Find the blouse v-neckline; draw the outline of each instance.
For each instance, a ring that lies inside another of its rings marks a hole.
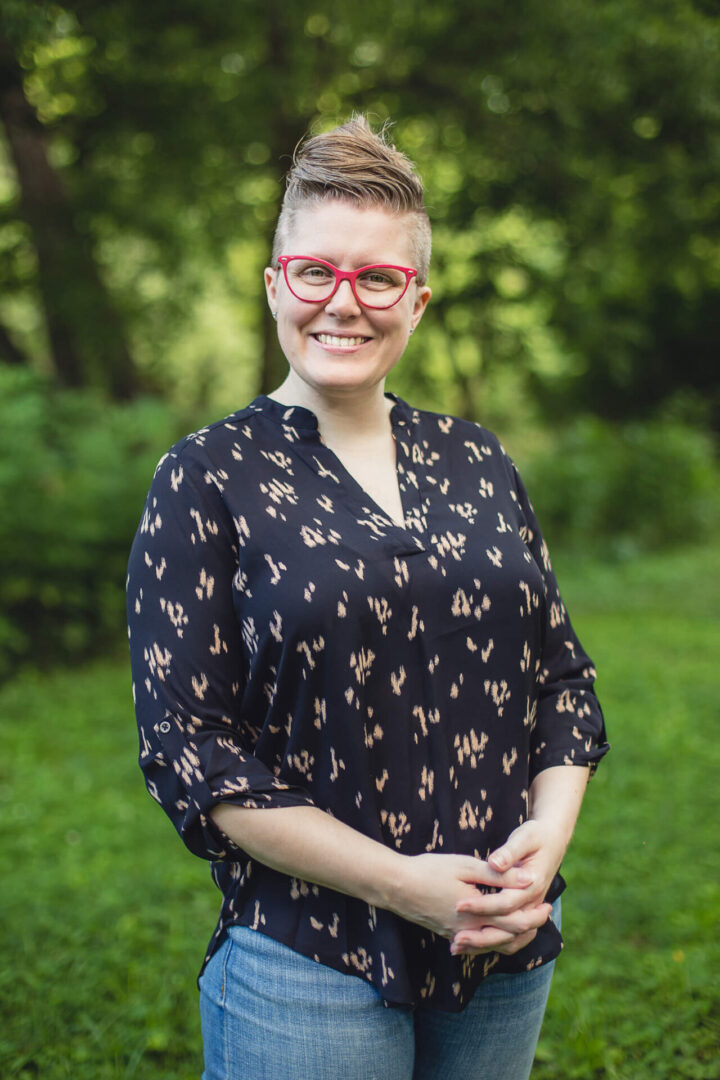
[[[409,536],[414,549],[425,550],[423,540],[408,522],[413,522],[422,526],[422,533],[426,530],[418,477],[414,484],[408,477],[407,463],[412,464],[412,452],[409,442],[403,442],[403,436],[410,437],[411,407],[394,394],[387,392],[384,397],[394,402],[389,414],[396,453],[395,474],[403,512],[403,522],[397,521],[379,504],[345,465],[341,459],[322,439],[316,414],[306,407],[285,405],[267,395],[260,395],[250,403],[250,408],[262,412],[299,436],[298,442],[311,445],[317,471],[330,474],[342,487],[348,496],[363,512],[382,519],[397,538],[402,537],[405,545]]]

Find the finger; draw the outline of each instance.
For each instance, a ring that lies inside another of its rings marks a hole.
[[[531,829],[522,826],[513,832],[505,843],[488,856],[488,863],[492,869],[503,872],[516,865],[530,854],[538,849],[538,840]]]
[[[546,923],[552,910],[550,905],[542,904],[535,907],[521,909],[506,916],[483,917],[483,923],[514,934],[525,933],[539,928]]]
[[[453,955],[474,956],[494,952],[498,952],[504,955],[512,955],[529,945],[538,933],[536,929],[523,934],[515,935],[504,941],[498,940],[493,944],[477,944],[473,946],[468,945],[459,947],[453,943],[450,950]]]
[[[500,946],[508,945],[516,935],[493,927],[489,926],[480,930],[474,931],[464,931],[454,938],[450,946],[451,955],[457,955],[471,951],[483,952],[494,951]]]
[[[524,889],[535,882],[535,874],[531,871],[524,868],[512,867],[503,872],[497,870],[481,859],[469,859],[461,873],[462,880],[470,884],[485,885],[500,888],[509,888]]]
[[[484,893],[477,891],[475,896],[465,897],[456,903],[456,911],[461,914],[469,914],[477,916],[487,916],[491,922],[493,916],[501,916],[510,914],[524,908],[532,908],[543,904],[543,893],[533,895],[530,889],[505,888],[498,892],[492,893]]]
[[[524,948],[532,942],[536,936],[538,930],[532,930],[526,934],[518,935],[510,942],[506,945],[498,947],[497,951],[505,955],[512,955]]]
[[[521,909],[505,916],[482,916],[480,921],[476,924],[470,922],[457,931],[454,940],[460,942],[469,933],[482,930],[490,926],[496,929],[513,934],[521,934],[544,926],[550,916],[552,908],[550,904],[541,904],[537,906]]]

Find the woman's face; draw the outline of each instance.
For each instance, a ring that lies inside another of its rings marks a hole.
[[[265,281],[270,308],[277,313],[278,339],[294,374],[316,393],[343,394],[367,391],[381,383],[405,350],[411,328],[418,324],[431,293],[429,288],[412,281],[403,297],[394,307],[379,311],[359,305],[347,280],[342,282],[332,299],[321,303],[308,303],[297,299],[288,288],[281,270],[265,269]],[[352,270],[375,263],[413,267],[410,216],[375,207],[365,208],[330,198],[319,204],[296,211],[282,255],[309,256],[326,260],[342,270]]]

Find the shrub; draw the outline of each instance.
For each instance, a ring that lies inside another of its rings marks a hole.
[[[87,391],[58,390],[30,371],[0,365],[0,497],[4,510],[0,523],[0,574],[0,680],[25,662],[42,665],[63,660],[76,661],[120,641],[125,632],[124,589],[127,557],[153,470],[160,455],[194,422],[155,398],[124,404],[110,403]],[[552,550],[559,546],[618,556],[704,537],[718,518],[718,476],[709,435],[679,422],[664,420],[620,427],[586,417],[555,437],[552,448],[536,454],[522,470]]]
[[[707,533],[718,522],[720,477],[710,434],[675,420],[658,420],[618,425],[587,416],[556,435],[551,447],[535,454],[523,471],[542,525],[551,546],[589,550],[593,553],[620,557],[707,538]]]
[[[129,547],[141,513],[144,498],[158,457],[181,434],[182,423],[167,405],[151,398],[118,405],[86,391],[57,390],[33,373],[17,368],[0,367],[0,499],[5,510],[0,523],[3,558],[0,568],[0,678],[9,676],[22,661],[42,664],[63,659],[79,659],[119,639],[124,627],[124,584]]]

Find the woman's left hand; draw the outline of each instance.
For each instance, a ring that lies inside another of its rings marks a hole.
[[[477,925],[457,932],[451,944],[451,952],[473,955],[495,951],[511,955],[529,944],[550,915],[551,907],[544,899],[563,858],[576,822],[589,774],[585,767],[563,765],[546,768],[533,779],[529,794],[529,818],[509,835],[505,843],[491,854],[487,861],[492,869],[503,872],[514,866],[534,874],[535,881],[523,890],[503,889],[493,894],[481,894],[461,901],[458,908],[477,917]],[[497,944],[500,931],[514,935],[509,941]]]
[[[488,861],[492,868],[502,872],[512,867],[521,868],[534,875],[534,882],[524,890],[504,889],[492,894],[478,892],[477,897],[461,901],[457,910],[477,916],[479,923],[477,929],[464,929],[456,934],[451,944],[451,953],[473,955],[494,951],[511,954],[528,945],[536,935],[538,926],[545,922],[550,913],[550,905],[544,903],[544,898],[559,867],[565,851],[566,839],[550,826],[531,818],[513,831],[504,844],[489,856]],[[496,944],[498,930],[514,934],[512,940],[500,946]],[[540,912],[544,916],[539,924],[537,916]]]

